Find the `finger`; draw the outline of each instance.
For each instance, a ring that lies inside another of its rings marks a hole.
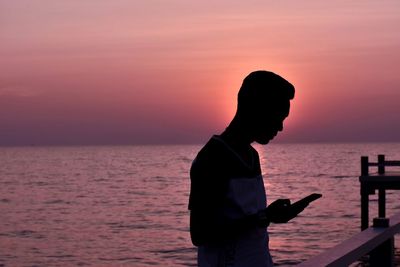
[[[299,210],[303,210],[307,207],[309,203],[296,203],[292,205],[293,208]]]

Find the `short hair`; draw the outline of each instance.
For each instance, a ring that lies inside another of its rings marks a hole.
[[[244,80],[238,94],[238,109],[246,109],[252,106],[256,105],[260,105],[268,103],[273,103],[280,100],[290,100],[294,98],[295,90],[294,86],[286,80],[280,76],[272,72],[262,70],[251,72]]]

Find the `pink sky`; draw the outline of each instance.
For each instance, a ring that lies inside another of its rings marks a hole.
[[[110,1],[97,0],[75,1],[33,0],[1,0],[0,7],[0,145],[53,144],[130,144],[153,143],[203,143],[213,134],[221,132],[234,114],[237,91],[245,75],[254,70],[263,69],[274,71],[291,81],[297,89],[290,116],[285,125],[285,130],[278,138],[278,142],[400,141],[400,52],[400,1],[186,1],[182,0]]]

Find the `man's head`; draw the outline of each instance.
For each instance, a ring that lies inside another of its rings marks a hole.
[[[290,100],[294,98],[295,89],[290,83],[278,75],[274,73],[266,71],[256,71],[249,74],[244,80],[238,94],[238,104],[236,116],[245,126],[245,130],[252,140],[262,144],[266,144],[275,137],[276,134],[283,129],[283,120],[288,116],[290,107]]]

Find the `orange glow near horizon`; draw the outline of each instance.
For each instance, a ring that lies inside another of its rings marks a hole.
[[[1,64],[0,69],[0,145],[27,144],[190,143],[203,142],[210,135],[222,130],[232,118],[236,109],[236,95],[245,76],[252,71],[262,69],[273,71],[294,84],[296,92],[289,118],[285,122],[285,130],[277,140],[292,142],[325,141],[333,142],[350,141],[400,141],[400,128],[396,114],[400,114],[400,79],[398,75],[400,36],[397,26],[400,22],[400,2],[388,1],[384,4],[374,1],[353,2],[343,1],[328,2],[312,1],[282,2],[278,3],[262,2],[253,3],[224,1],[183,2],[179,0],[143,2],[117,1],[18,1],[7,0],[0,3]]]

